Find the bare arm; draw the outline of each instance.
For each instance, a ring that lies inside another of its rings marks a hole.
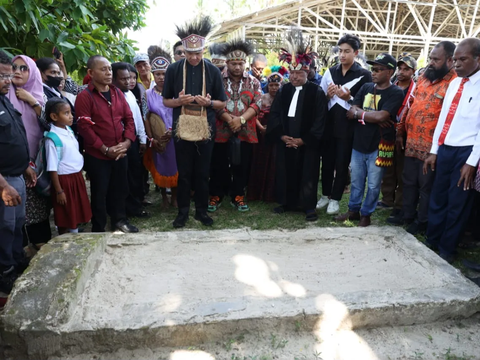
[[[56,171],[51,171],[53,172],[49,172],[56,195],[57,202],[61,205],[65,205],[67,201],[66,198],[65,194],[60,184],[58,174]]]

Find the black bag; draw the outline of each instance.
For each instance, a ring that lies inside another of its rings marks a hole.
[[[231,165],[239,165],[241,162],[241,141],[237,136],[237,134],[235,134],[229,138],[229,151],[230,161]]]

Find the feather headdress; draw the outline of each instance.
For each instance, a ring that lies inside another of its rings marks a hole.
[[[147,52],[150,60],[151,68],[151,72],[160,71],[165,71],[170,64],[172,63],[172,59],[169,53],[161,48],[160,46],[153,45],[148,48]]]
[[[223,54],[223,50],[225,46],[225,43],[213,43],[209,46],[208,50],[210,54],[212,59],[226,59],[226,58]]]
[[[226,66],[226,58],[223,54],[223,50],[225,46],[225,43],[212,43],[209,47],[208,49],[211,57],[211,62],[221,70]]]
[[[226,43],[224,47],[222,52],[225,57],[227,61],[246,61],[247,57],[253,53],[253,47],[251,43],[238,39]]]
[[[281,80],[279,81],[283,81],[284,77],[288,75],[288,71],[286,67],[277,65],[268,67],[266,67],[263,72],[263,74],[267,79],[268,82],[278,82],[278,77],[273,77],[273,75],[279,75],[281,76]]]
[[[197,52],[203,50],[205,46],[205,41],[212,28],[212,22],[210,16],[203,16],[181,26],[176,26],[177,31],[176,32],[177,35],[181,40],[184,47],[185,51],[193,52]]]
[[[316,52],[312,52],[310,46],[308,42],[308,38],[304,40],[301,30],[296,28],[291,28],[287,33],[286,40],[286,44],[285,48],[281,48],[279,59],[282,62],[286,62],[290,71],[301,70],[308,70],[311,63],[317,56]]]

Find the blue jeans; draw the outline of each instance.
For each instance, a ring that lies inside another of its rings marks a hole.
[[[21,198],[21,204],[14,206],[6,206],[2,199],[0,197],[0,270],[3,271],[13,266],[17,266],[17,261],[23,260],[23,236],[22,229],[25,223],[25,214],[26,192],[25,182],[22,176],[11,177],[9,176],[4,176],[7,183],[17,191]]]
[[[351,192],[348,206],[350,211],[355,212],[360,211],[361,216],[370,216],[375,210],[379,197],[382,179],[385,169],[385,168],[376,166],[375,163],[378,153],[377,149],[373,153],[366,154],[353,150],[352,149],[351,168]],[[365,185],[366,181],[368,185],[367,193],[362,206],[362,201],[364,197]]]

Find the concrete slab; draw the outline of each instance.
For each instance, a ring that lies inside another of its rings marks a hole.
[[[449,265],[403,230],[389,227],[379,228],[371,227],[366,229],[350,228],[323,228],[293,231],[262,231],[236,230],[203,232],[189,231],[133,235],[104,235],[95,249],[105,249],[101,263],[95,272],[87,271],[89,282],[78,282],[75,288],[66,286],[74,294],[79,294],[77,301],[70,297],[67,311],[59,312],[68,316],[52,317],[52,303],[42,305],[49,308],[34,318],[44,326],[32,327],[27,315],[17,317],[30,292],[32,273],[49,277],[58,264],[37,260],[32,269],[17,285],[4,316],[4,341],[12,347],[12,354],[26,347],[29,358],[44,358],[68,349],[69,353],[80,353],[96,349],[99,353],[116,349],[167,346],[190,346],[220,339],[243,330],[260,331],[267,329],[294,329],[300,319],[305,331],[328,329],[408,325],[469,316],[480,310],[480,290]],[[53,241],[52,245],[73,243],[78,244],[79,238],[70,237]],[[97,264],[98,251],[90,250],[88,264]],[[39,259],[48,255],[40,251]]]

